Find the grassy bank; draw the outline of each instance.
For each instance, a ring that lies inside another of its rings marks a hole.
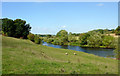
[[[110,49],[115,49],[115,47],[113,47],[101,46],[95,47],[87,45],[81,45],[78,43],[73,43],[75,42],[66,44],[67,45],[75,46],[79,46],[85,48],[97,48]]]
[[[112,59],[108,58],[99,57],[91,54],[89,54],[82,52],[70,50],[64,49],[60,49],[46,46],[40,45],[35,44],[28,40],[19,39],[8,37],[2,37],[2,68],[2,73],[5,74],[52,74],[50,73],[55,74],[117,74],[118,72],[118,64],[117,60]],[[65,55],[65,54],[67,51],[68,55]],[[77,55],[72,54],[75,52]]]

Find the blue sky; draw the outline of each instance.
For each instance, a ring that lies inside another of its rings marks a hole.
[[[56,34],[59,30],[64,29],[68,31],[68,32],[79,33],[86,32],[95,29],[115,29],[118,25],[118,3],[116,2],[3,2],[2,5],[2,18],[6,18],[6,17],[14,20],[15,19],[19,18],[27,21],[27,23],[30,23],[31,27],[32,27],[31,32],[35,34]]]

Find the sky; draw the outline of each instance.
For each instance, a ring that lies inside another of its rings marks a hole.
[[[2,18],[9,18],[14,20],[17,19],[21,19],[26,20],[26,22],[30,24],[31,28],[32,26],[31,32],[35,34],[55,34],[59,31],[61,30],[65,30],[69,32],[76,33],[83,33],[91,30],[98,29],[115,29],[118,25],[118,3],[116,2],[2,2]]]

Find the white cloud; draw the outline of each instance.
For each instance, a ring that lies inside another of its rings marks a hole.
[[[99,4],[96,5],[98,6],[104,6],[104,4],[103,3],[99,3]]]
[[[47,27],[37,26],[33,26],[31,30],[32,33],[37,34],[53,34],[57,31],[52,29],[53,28]]]
[[[60,26],[63,28],[67,27],[64,25],[65,26]]]

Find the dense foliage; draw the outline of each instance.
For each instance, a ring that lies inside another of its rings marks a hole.
[[[52,38],[50,39],[49,37],[48,42],[58,45],[63,45],[67,43],[68,41],[68,32],[66,30],[62,30],[60,31],[59,31],[55,37],[56,38]]]
[[[35,38],[34,34],[32,34],[30,33],[27,37],[28,39],[34,42],[34,38]]]
[[[29,33],[31,28],[29,24],[26,24],[26,21],[21,19],[11,20],[13,19],[3,18],[2,21],[2,31],[4,35],[12,37],[21,38],[19,37],[26,38],[27,38],[27,36]]]
[[[120,35],[120,26],[118,26],[115,31],[116,36],[117,35]]]
[[[93,30],[86,33],[80,33],[82,34],[78,33],[79,34],[71,33],[71,31],[68,35],[68,32],[65,30],[61,30],[55,35],[57,36],[49,36],[48,38],[48,36],[44,38],[44,41],[50,43],[57,45],[72,45],[84,47],[92,47],[107,48],[115,48],[116,44],[117,46],[117,42],[116,38],[110,35],[112,32],[114,35],[115,31],[114,29],[110,30],[106,29],[99,29],[97,30]]]
[[[28,39],[37,44],[40,44],[42,41],[38,35],[35,35],[31,33],[27,36]]]
[[[34,41],[36,44],[40,44],[41,43],[41,39],[36,35],[35,34]]]
[[[87,40],[90,35],[87,33],[82,33],[84,34],[80,34],[79,39],[81,45],[87,45],[88,41],[87,43]]]
[[[116,40],[118,40],[116,48],[114,51],[116,54],[116,58],[120,60],[120,37],[118,37],[118,39]]]
[[[86,40],[87,40],[87,44],[91,47],[97,47],[102,46],[102,42],[103,38],[102,40],[102,34],[101,33],[97,33],[95,32],[91,34]]]

